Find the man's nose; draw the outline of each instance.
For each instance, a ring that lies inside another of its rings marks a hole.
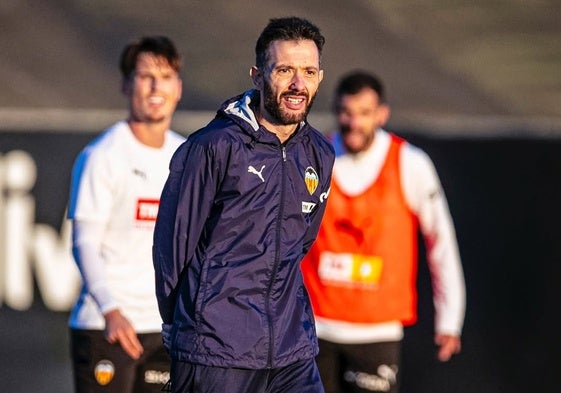
[[[304,77],[302,73],[298,71],[296,71],[293,76],[291,83],[291,88],[298,91],[303,90],[304,90],[305,86],[305,84]]]
[[[350,116],[348,122],[349,127],[350,129],[354,129],[359,128],[360,124],[360,120],[359,116]]]

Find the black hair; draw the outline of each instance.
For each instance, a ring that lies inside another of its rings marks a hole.
[[[269,24],[264,28],[255,45],[256,66],[261,69],[267,62],[267,50],[271,42],[281,40],[287,41],[292,40],[312,40],[316,45],[319,52],[320,58],[325,40],[318,27],[305,19],[297,17],[270,18]]]
[[[172,69],[179,73],[181,66],[181,58],[173,42],[167,36],[145,36],[131,42],[124,48],[120,58],[120,69],[123,77],[127,79],[132,75],[136,68],[137,60],[140,53],[148,52],[166,59]]]
[[[385,88],[379,77],[369,72],[357,70],[359,71],[353,71],[343,76],[338,83],[335,92],[336,101],[338,101],[342,95],[353,95],[358,93],[365,88],[373,89],[376,93],[380,103],[386,103],[386,99]]]

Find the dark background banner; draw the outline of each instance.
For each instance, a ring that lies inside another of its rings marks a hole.
[[[466,125],[460,136],[440,136],[423,132],[407,133],[397,127],[395,131],[426,150],[433,159],[444,187],[456,227],[467,287],[467,311],[463,339],[463,352],[448,363],[437,363],[433,342],[433,312],[429,276],[422,251],[418,284],[420,319],[417,325],[407,329],[404,344],[403,393],[475,392],[480,393],[519,392],[559,392],[561,384],[555,373],[561,350],[555,315],[561,295],[561,242],[558,238],[561,194],[561,140],[551,137],[470,137],[471,131]],[[3,392],[71,392],[71,376],[66,325],[68,314],[66,310],[54,310],[44,302],[41,285],[34,272],[33,303],[18,310],[7,303],[6,269],[9,262],[0,258],[0,301],[0,384]],[[29,195],[34,201],[33,226],[43,224],[50,227],[57,237],[51,241],[62,247],[65,235],[60,232],[66,206],[71,166],[76,154],[96,134],[76,132],[54,133],[41,131],[27,132],[8,130],[0,133],[0,167],[4,167],[13,151],[23,151],[30,155],[37,168],[37,177]],[[9,234],[16,225],[2,214],[0,233]],[[5,202],[13,196],[13,190],[7,190],[6,177],[0,177]],[[57,264],[68,255],[51,260],[56,278]],[[29,268],[37,269],[33,254],[29,251]],[[66,288],[65,275],[59,276],[58,288]],[[523,130],[517,135],[531,135],[531,130]],[[43,257],[43,269],[49,260]]]

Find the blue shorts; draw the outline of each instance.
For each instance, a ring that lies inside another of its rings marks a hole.
[[[176,393],[289,393],[324,393],[320,376],[314,359],[308,359],[281,368],[257,370],[250,369],[228,368],[213,367],[172,360],[171,365],[171,392]]]

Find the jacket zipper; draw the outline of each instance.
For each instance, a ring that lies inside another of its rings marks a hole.
[[[273,324],[270,312],[270,296],[273,284],[275,281],[280,261],[281,232],[283,212],[284,210],[285,186],[286,158],[286,147],[283,143],[281,146],[282,159],[281,172],[281,191],[279,209],[276,228],[276,249],[272,275],[267,292],[266,305],[269,324],[270,343],[268,357],[268,367],[273,368],[273,349],[275,344]]]

